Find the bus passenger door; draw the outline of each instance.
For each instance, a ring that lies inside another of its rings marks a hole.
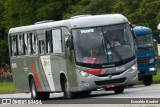
[[[40,33],[40,30],[38,35],[39,47],[39,53],[40,57],[39,61],[40,59],[40,65],[39,63],[40,67],[39,66],[40,71],[39,69],[40,73],[39,72],[40,76],[40,81],[42,82],[43,88],[45,91],[55,91],[55,84],[53,80],[54,80],[53,77],[53,75],[51,67],[51,59],[49,53],[46,52],[47,48],[46,50],[46,44],[45,31],[41,31]]]

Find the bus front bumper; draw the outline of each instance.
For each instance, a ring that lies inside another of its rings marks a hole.
[[[80,91],[95,90],[101,88],[112,88],[110,89],[117,87],[122,87],[134,85],[138,83],[138,72],[137,67],[136,69],[132,71],[129,69],[122,73],[122,74],[114,76],[99,77],[99,76],[92,75],[88,77],[83,77],[78,73],[77,73],[79,81],[78,83],[78,87],[75,88],[70,91],[75,92]],[[110,86],[112,87],[109,87]]]
[[[140,73],[139,72],[139,76],[152,75],[156,75],[157,73],[157,66],[153,65],[148,65],[150,66],[139,66],[138,69]]]

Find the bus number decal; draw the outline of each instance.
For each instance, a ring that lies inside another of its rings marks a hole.
[[[81,33],[89,33],[94,32],[94,29],[89,29],[85,30],[81,30]]]

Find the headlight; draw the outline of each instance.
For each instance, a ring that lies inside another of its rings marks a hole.
[[[84,77],[88,77],[90,75],[88,73],[77,69],[77,70],[80,74],[80,75]]]
[[[83,71],[80,71],[81,76],[88,77],[89,75],[89,74]]]
[[[154,68],[149,68],[149,71],[155,71],[157,69],[153,67]]]
[[[154,58],[151,58],[149,62],[149,63],[153,63],[154,62]]]
[[[137,69],[137,65],[134,65],[130,67],[129,70],[131,72]]]
[[[137,66],[135,65],[134,65],[130,68],[133,72],[133,70],[136,70]]]

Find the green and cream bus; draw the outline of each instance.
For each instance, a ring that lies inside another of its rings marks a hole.
[[[115,93],[123,93],[125,87],[128,86],[137,84],[138,80],[138,76],[136,59],[135,54],[134,37],[129,24],[127,18],[122,15],[118,14],[109,14],[107,15],[84,15],[73,17],[70,19],[59,21],[52,21],[40,22],[33,25],[18,27],[10,29],[8,38],[9,42],[10,59],[11,67],[13,74],[13,79],[17,90],[24,92],[31,92],[31,97],[34,99],[45,99],[49,98],[50,93],[60,92],[64,92],[64,97],[69,98],[73,98],[77,93],[90,94],[94,90],[101,88],[108,90],[114,90]]]

